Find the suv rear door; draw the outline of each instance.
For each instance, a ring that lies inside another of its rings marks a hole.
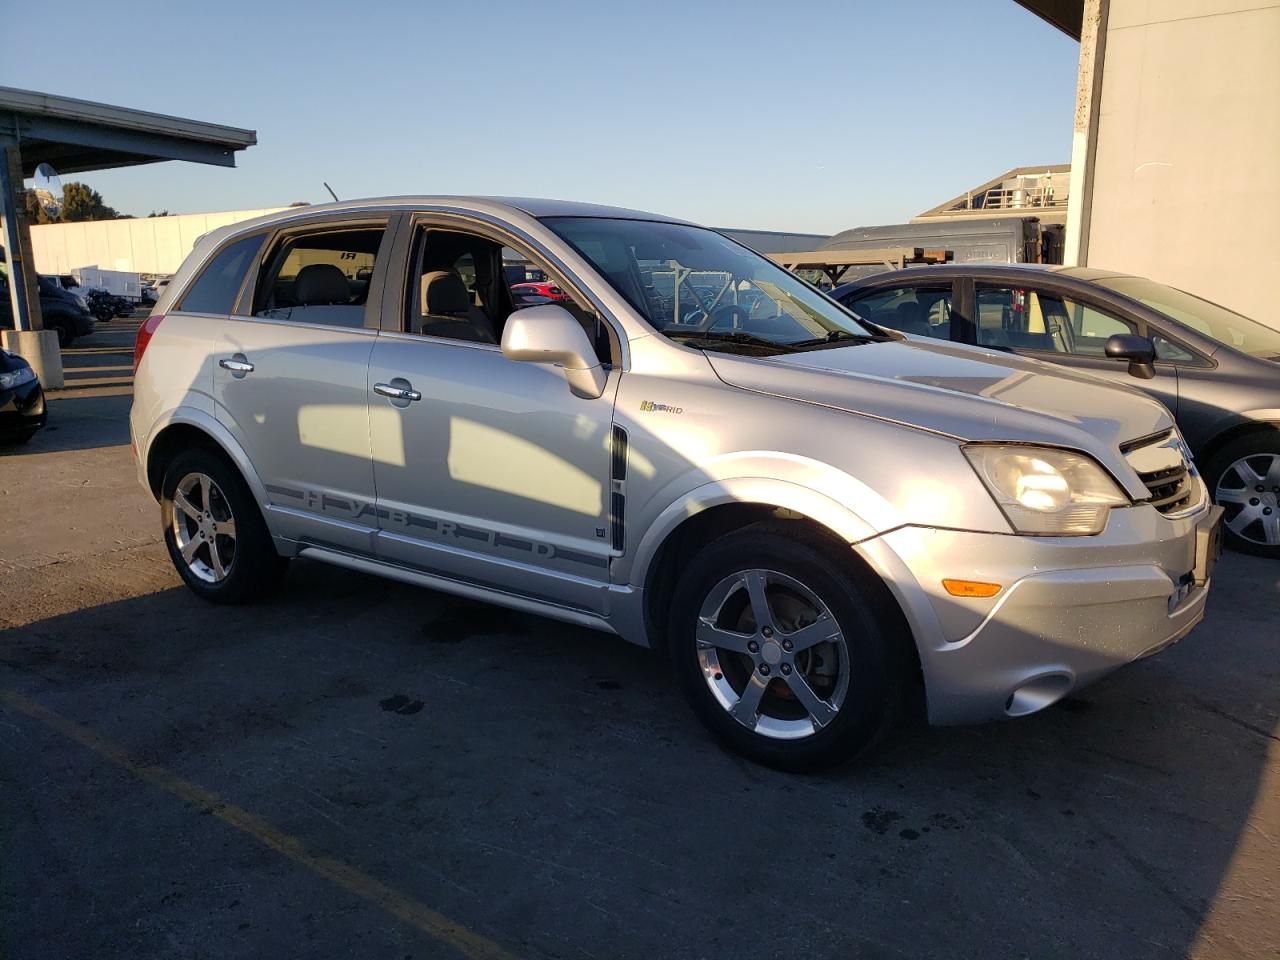
[[[368,426],[368,362],[377,334],[380,284],[375,272],[391,242],[390,218],[350,216],[291,225],[270,235],[232,314],[223,323],[214,344],[214,394],[217,419],[231,432],[257,470],[268,494],[268,522],[274,535],[370,555],[376,533],[375,498]]]

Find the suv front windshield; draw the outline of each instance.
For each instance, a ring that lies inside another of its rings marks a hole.
[[[858,318],[775,263],[709,229],[663,222],[617,219],[568,217],[543,220],[549,227],[578,251],[658,332],[698,348],[764,355],[888,338],[859,322]]]
[[[1100,278],[1099,284],[1140,301],[1147,306],[1208,337],[1242,352],[1266,359],[1280,360],[1280,332],[1272,329],[1219,305],[1171,287],[1143,278],[1124,276]]]

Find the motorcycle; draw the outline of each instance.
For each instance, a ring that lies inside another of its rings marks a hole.
[[[86,292],[85,299],[89,310],[99,322],[107,322],[117,316],[129,316],[132,312],[133,306],[131,302],[124,298],[112,294],[105,290],[99,289],[93,289]]]

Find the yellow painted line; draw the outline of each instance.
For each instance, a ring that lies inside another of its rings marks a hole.
[[[31,717],[148,783],[176,796],[214,816],[271,849],[353,894],[377,906],[430,937],[451,946],[469,960],[514,960],[513,956],[497,944],[378,880],[345,863],[310,851],[300,839],[285,833],[263,819],[225,800],[217,794],[182,778],[157,765],[141,762],[88,728],[57,713],[14,691],[0,691],[0,703]]]

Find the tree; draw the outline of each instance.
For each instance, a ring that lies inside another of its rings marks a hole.
[[[128,214],[123,214],[106,204],[99,192],[80,182],[71,182],[63,185],[63,206],[58,216],[51,216],[41,207],[33,190],[24,190],[25,214],[30,223],[38,224],[59,223],[129,218]]]
[[[63,192],[63,208],[60,215],[61,222],[72,222],[114,219],[120,218],[120,213],[113,208],[106,205],[100,193],[80,182],[72,182],[64,185]]]

